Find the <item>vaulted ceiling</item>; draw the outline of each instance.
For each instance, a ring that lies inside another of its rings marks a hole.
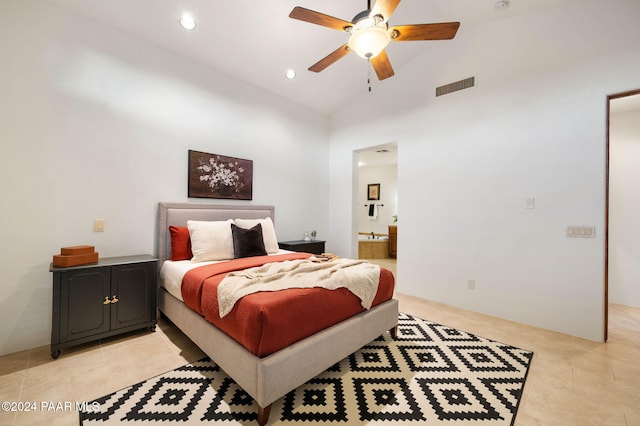
[[[386,83],[378,82],[366,61],[351,53],[319,74],[307,71],[308,67],[346,42],[348,34],[288,18],[293,7],[300,6],[349,21],[367,6],[366,0],[283,0],[277,1],[227,0],[53,0],[79,14],[101,22],[213,68],[323,113],[328,114],[367,90],[367,79],[370,74],[374,85]],[[509,8],[498,10],[494,7],[497,0],[402,0],[390,20],[390,25],[461,21],[458,36],[474,26],[520,14],[525,14],[582,0],[509,0]],[[411,59],[419,55],[428,55],[432,43],[456,43],[456,38],[446,41],[393,42],[386,49],[396,74],[393,78],[402,78],[402,69],[411,65]],[[178,20],[183,11],[189,11],[195,18],[197,26],[192,32],[178,26]],[[295,69],[297,76],[293,79],[284,78],[287,69]]]

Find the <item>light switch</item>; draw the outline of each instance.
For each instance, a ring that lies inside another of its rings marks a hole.
[[[94,232],[104,232],[104,219],[95,219],[94,222]]]
[[[566,236],[570,238],[595,238],[596,231],[595,226],[567,226],[566,231]]]

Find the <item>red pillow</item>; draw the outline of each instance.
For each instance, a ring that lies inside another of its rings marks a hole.
[[[169,226],[169,229],[171,237],[171,261],[190,260],[193,256],[191,248],[191,244],[189,231],[187,227]]]

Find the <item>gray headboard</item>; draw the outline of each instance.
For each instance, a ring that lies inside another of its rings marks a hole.
[[[259,219],[270,217],[275,225],[274,206],[242,205],[227,205],[196,203],[178,203],[160,202],[158,206],[158,218],[157,241],[159,265],[160,267],[165,260],[170,259],[171,251],[171,244],[169,226],[186,226],[188,220],[216,221],[239,218],[244,219]]]

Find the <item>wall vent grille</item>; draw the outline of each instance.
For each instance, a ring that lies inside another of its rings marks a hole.
[[[436,97],[452,93],[458,91],[473,87],[475,86],[475,77],[470,77],[465,79],[457,81],[452,83],[437,87],[436,90]]]

